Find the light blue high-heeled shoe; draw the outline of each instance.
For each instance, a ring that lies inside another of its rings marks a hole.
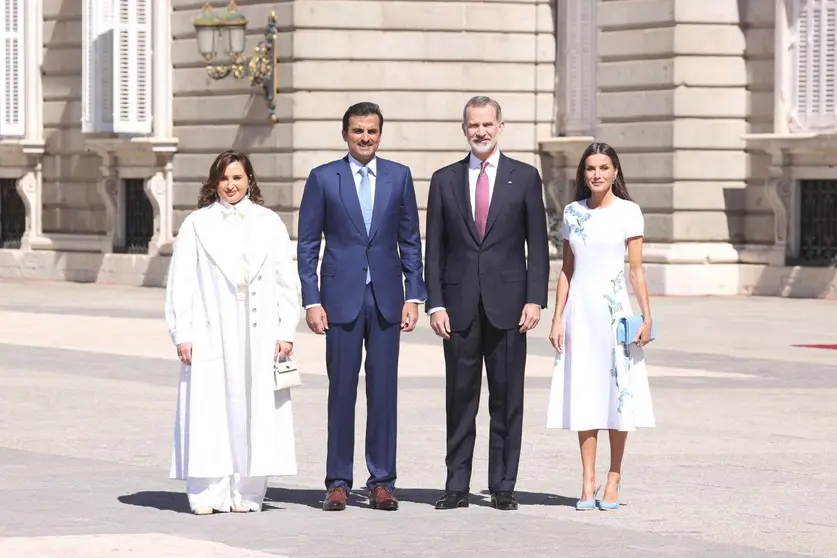
[[[617,489],[619,490],[620,496],[615,502],[607,502],[603,500],[598,501],[598,508],[602,511],[609,511],[618,510],[621,505],[621,481],[617,485]]]
[[[594,491],[593,498],[588,500],[579,500],[576,504],[576,510],[581,511],[591,510],[596,509],[599,502],[597,495],[602,485],[599,485]]]

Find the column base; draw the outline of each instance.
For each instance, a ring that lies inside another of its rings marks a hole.
[[[157,287],[165,287],[170,258],[162,256],[104,253],[98,252],[36,249],[31,251],[10,249],[0,249],[0,278],[15,279],[59,281]]]
[[[735,245],[724,243],[694,243],[660,244],[649,243],[644,246],[644,267],[649,294],[653,296],[773,296],[799,298],[837,299],[837,269],[824,267],[790,266],[784,264],[784,246]],[[552,264],[550,283],[552,290],[556,288],[562,262],[556,259]],[[626,261],[625,268],[627,278],[630,270]]]

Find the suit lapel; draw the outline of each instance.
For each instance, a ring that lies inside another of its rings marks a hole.
[[[386,214],[392,196],[393,186],[393,180],[388,168],[384,161],[379,158],[377,161],[377,168],[378,176],[375,177],[375,191],[372,218],[369,237],[371,239],[375,236],[382,220]]]
[[[469,157],[467,156],[455,169],[452,187],[455,199],[467,228],[475,241],[479,243],[476,227],[473,215],[474,215],[470,200],[470,192],[468,166]]]
[[[493,191],[490,202],[486,225],[485,237],[487,237],[493,225],[504,207],[507,206],[506,201],[514,186],[512,175],[514,167],[507,157],[501,153],[499,158]]]
[[[340,196],[351,220],[358,231],[364,238],[368,237],[358,196],[350,166],[347,157],[343,159],[344,163],[340,165],[340,170],[338,170]]]

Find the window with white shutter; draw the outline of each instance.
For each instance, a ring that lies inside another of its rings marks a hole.
[[[116,47],[117,55],[114,60],[115,90],[114,132],[130,134],[150,134],[152,129],[151,104],[151,0],[117,0],[118,12],[116,20]]]
[[[114,52],[112,0],[84,0],[83,8],[82,63],[82,132],[87,133],[113,132],[113,85],[112,72]]]
[[[793,83],[791,89],[793,100],[791,108],[790,127],[791,131],[837,131],[837,72],[837,0],[792,0],[791,42]]]
[[[113,133],[129,135],[146,135],[152,132],[151,96],[151,0],[84,0],[83,23],[83,70],[82,131],[86,133]]]
[[[24,21],[23,0],[0,0],[0,137],[21,137],[25,135],[24,90],[24,70],[25,66],[24,55],[23,33],[25,28]]]

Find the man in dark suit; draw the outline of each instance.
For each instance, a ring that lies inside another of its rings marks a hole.
[[[328,407],[328,437],[324,511],[344,510],[353,482],[355,407],[363,347],[366,343],[365,363],[367,404],[366,453],[370,507],[392,511],[399,507],[394,492],[396,478],[397,372],[401,331],[414,331],[418,315],[418,304],[424,302],[426,291],[422,277],[421,244],[416,197],[410,169],[402,164],[376,157],[384,120],[378,105],[365,102],[351,106],[344,115],[342,135],[350,151],[346,157],[312,169],[306,183],[299,211],[298,264],[307,324],[313,332],[326,335],[326,357],[329,382]],[[325,242],[318,287],[317,267],[323,234]]]
[[[547,228],[540,175],[535,167],[503,155],[498,148],[498,139],[504,127],[500,104],[487,97],[474,97],[467,102],[463,114],[463,131],[472,150],[466,158],[436,171],[432,176],[427,209],[425,266],[428,300],[426,305],[434,332],[443,339],[446,366],[447,476],[445,492],[435,505],[438,510],[469,506],[470,481],[483,365],[485,361],[489,390],[490,428],[488,486],[494,508],[506,510],[518,509],[514,493],[521,448],[524,402],[524,377],[526,358],[526,332],[538,325],[541,309],[547,306],[549,267]]]

